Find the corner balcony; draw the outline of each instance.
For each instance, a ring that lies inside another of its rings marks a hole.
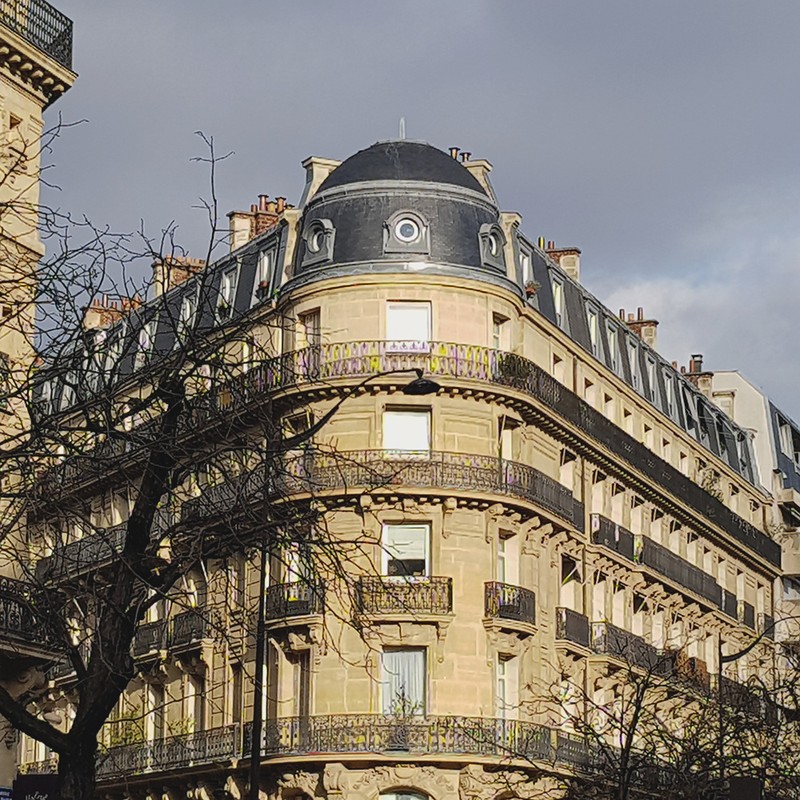
[[[325,606],[324,602],[325,588],[321,582],[291,582],[268,586],[266,598],[266,621],[271,622],[286,621],[305,617],[323,615]]]
[[[556,640],[573,644],[589,650],[592,638],[592,630],[588,619],[585,615],[565,607],[558,607],[555,609],[556,615]]]
[[[170,619],[167,634],[167,648],[174,652],[187,650],[201,646],[203,642],[212,636],[212,625],[207,615],[208,609],[200,610],[192,609],[178,614]]]
[[[415,715],[401,716],[368,714],[286,718],[266,723],[262,739],[262,757],[292,756],[315,753],[338,754],[376,753],[427,755],[467,755],[552,761],[555,754],[552,731],[547,727],[530,722],[505,719]],[[245,754],[249,751],[250,733],[248,725],[245,732]]]
[[[484,612],[485,616],[484,625],[488,628],[514,631],[526,635],[530,635],[535,632],[536,618],[536,610],[535,595],[533,591],[519,586],[494,581],[485,583],[484,596]]]
[[[0,654],[13,659],[19,658],[52,659],[53,653],[64,649],[49,621],[50,612],[47,607],[44,596],[38,588],[25,582],[8,577],[0,577]]]
[[[371,616],[395,615],[426,616],[444,616],[452,613],[452,579],[448,577],[399,577],[365,576],[358,579],[355,598],[358,613]]]
[[[73,22],[51,5],[43,0],[17,0],[13,2],[0,2],[0,22],[62,66],[71,69],[72,57]]]

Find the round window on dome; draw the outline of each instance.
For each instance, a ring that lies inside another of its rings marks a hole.
[[[496,232],[491,232],[488,237],[488,244],[489,254],[494,257],[496,257],[500,254],[501,245],[499,237]]]
[[[415,220],[409,217],[403,217],[395,223],[394,230],[394,234],[397,239],[404,243],[412,243],[418,241],[421,235],[421,231],[419,223]]]
[[[325,235],[325,231],[320,227],[315,227],[311,229],[307,238],[307,248],[312,253],[319,253],[323,246]]]

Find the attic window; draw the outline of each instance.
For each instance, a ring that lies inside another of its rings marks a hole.
[[[392,215],[384,224],[383,235],[383,254],[407,254],[426,255],[430,253],[430,231],[428,222],[418,213],[408,210],[401,210]]]
[[[481,257],[483,265],[496,268],[505,271],[505,266],[504,253],[505,237],[501,228],[495,224],[485,224],[481,226],[479,234]]]

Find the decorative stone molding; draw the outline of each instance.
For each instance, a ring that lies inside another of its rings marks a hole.
[[[402,788],[416,791],[429,796],[435,800],[448,800],[455,795],[455,781],[434,766],[419,766],[412,764],[399,764],[390,766],[380,766],[358,773],[350,772],[350,790],[347,794],[347,800],[377,800],[380,794],[389,790]]]
[[[504,770],[496,772],[487,772],[483,766],[476,764],[470,764],[463,768],[459,776],[458,796],[460,800],[493,800],[498,797],[511,797],[525,799],[543,796],[541,787],[537,785],[538,774],[534,771],[529,772],[522,770]]]
[[[343,797],[349,786],[348,777],[349,771],[342,763],[332,763],[328,762],[325,766],[322,778],[323,786],[327,794],[328,800],[334,800],[337,798]]]
[[[297,793],[301,793],[313,798],[316,796],[320,780],[319,774],[305,771],[295,771],[295,772],[283,774],[277,781],[278,791],[278,796],[283,799],[295,797]]]

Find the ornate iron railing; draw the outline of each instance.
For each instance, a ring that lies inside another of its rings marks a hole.
[[[567,640],[584,647],[589,648],[591,641],[591,627],[587,617],[580,613],[565,607],[556,607],[556,638],[562,640]]]
[[[557,762],[567,764],[582,772],[596,772],[602,760],[602,754],[590,745],[585,738],[572,734],[559,731],[556,735],[556,746],[555,757]]]
[[[485,583],[484,606],[486,617],[493,618],[519,621],[535,625],[536,618],[535,595],[533,591],[519,586],[498,582],[489,582]]]
[[[622,660],[633,666],[639,667],[655,675],[669,678],[674,672],[674,667],[675,656],[674,651],[663,651],[649,644],[641,637],[606,622],[594,622],[592,626],[592,649],[597,653],[613,656]]]
[[[132,644],[132,652],[135,657],[141,657],[150,653],[166,649],[167,634],[168,628],[168,621],[164,620],[156,620],[156,621],[145,623],[140,623],[135,632]]]
[[[198,643],[205,639],[210,637],[212,627],[206,610],[189,610],[176,615],[170,619],[167,637],[167,647],[172,649],[181,648]]]
[[[448,577],[400,577],[364,576],[359,579],[356,585],[356,604],[359,612],[369,614],[405,613],[410,614],[448,614],[452,612],[452,579]]]
[[[53,754],[48,759],[32,762],[23,763],[19,765],[19,774],[56,774],[58,770],[58,759],[57,755]]]
[[[0,639],[14,647],[21,645],[48,649],[64,649],[58,645],[58,639],[51,625],[49,612],[42,594],[39,590],[23,581],[0,576]]]
[[[73,24],[71,20],[44,0],[1,0],[0,5],[0,22],[6,26],[66,68],[71,69],[72,57]]]
[[[592,542],[606,547],[618,553],[625,558],[632,561],[634,557],[634,535],[629,531],[601,514],[593,513],[591,517],[591,536]]]
[[[370,753],[393,752],[424,754],[460,754],[514,757],[551,761],[554,756],[551,729],[531,722],[501,719],[444,716],[335,715],[329,716],[288,718],[266,723],[262,739],[262,754],[267,756],[309,753]],[[245,734],[245,754],[248,750],[250,733],[248,725]]]
[[[118,557],[123,548],[127,531],[127,522],[113,527],[88,534],[76,541],[55,548],[51,556],[41,559],[37,565],[37,578],[44,580],[59,580],[85,572],[111,562]]]
[[[320,614],[324,613],[324,598],[325,588],[321,582],[290,582],[292,583],[276,584],[268,587],[266,601],[266,620],[276,620],[291,617]]]
[[[241,728],[236,724],[183,735],[169,737],[133,744],[113,747],[98,755],[97,766],[97,777],[102,780],[116,776],[131,776],[140,773],[200,765],[238,758],[241,752]]]

